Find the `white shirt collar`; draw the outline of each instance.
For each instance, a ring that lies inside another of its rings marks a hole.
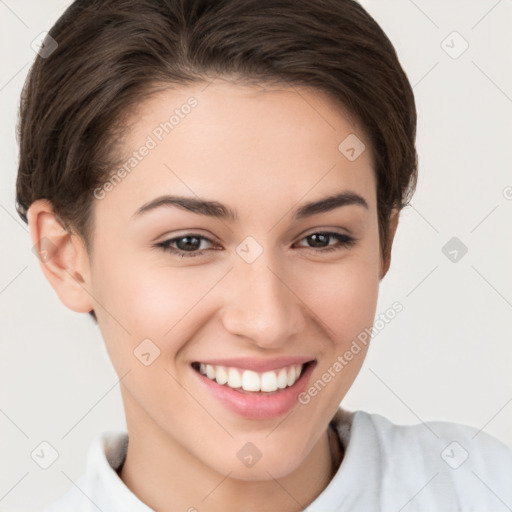
[[[400,509],[413,499],[417,510],[488,510],[496,510],[498,495],[503,503],[512,502],[512,451],[502,443],[488,435],[471,427],[445,422],[424,424],[398,427],[382,416],[361,411],[350,413],[339,408],[332,419],[345,450],[343,461],[329,484],[313,502],[305,507],[308,512],[359,511]],[[134,495],[117,474],[125,458],[128,444],[128,434],[124,431],[107,431],[96,437],[89,447],[86,471],[70,490],[43,512],[83,512],[87,511],[116,512],[155,512]],[[447,449],[451,458],[458,454],[448,449],[455,444],[471,453],[468,459],[456,472],[443,457]],[[481,481],[492,483],[493,493],[482,485]],[[432,428],[438,433],[434,436]]]
[[[93,440],[88,451],[86,472],[82,480],[85,484],[84,492],[99,509],[105,512],[119,512],[123,511],[138,512],[154,512],[150,508],[137,498],[121,479],[117,472],[126,457],[128,442],[128,432],[111,430],[104,432]]]

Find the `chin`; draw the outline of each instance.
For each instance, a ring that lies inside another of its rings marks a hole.
[[[213,460],[214,464],[210,464],[211,469],[219,473],[225,475],[229,474],[229,478],[245,481],[262,481],[285,477],[296,470],[307,459],[307,454],[297,449],[293,448],[292,444],[288,444],[284,450],[282,445],[275,446],[271,443],[259,444],[259,450],[254,444],[245,443],[237,443],[237,448],[232,452],[233,456],[226,456],[226,452],[217,456],[222,458],[220,460],[213,454]]]
[[[261,460],[251,468],[241,468],[231,469],[230,478],[242,481],[252,482],[253,481],[266,481],[283,478],[292,473],[297,467],[288,463],[277,466],[274,464],[264,464]]]

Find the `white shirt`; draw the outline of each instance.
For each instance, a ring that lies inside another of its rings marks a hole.
[[[446,422],[430,422],[407,426],[395,425],[382,416],[361,411],[350,413],[339,408],[333,421],[345,449],[344,458],[333,479],[318,497],[306,507],[307,512],[420,512],[452,512],[456,511],[479,512],[504,512],[512,509],[512,450],[496,439],[469,426]],[[70,490],[42,512],[154,512],[134,495],[115,472],[125,459],[129,435],[123,431],[107,431],[96,437],[91,444],[88,453],[86,471]]]

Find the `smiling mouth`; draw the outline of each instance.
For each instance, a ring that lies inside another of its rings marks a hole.
[[[315,361],[309,361],[303,364],[295,364],[286,366],[271,371],[261,372],[226,366],[205,364],[200,362],[193,362],[191,365],[194,370],[220,385],[228,387],[242,393],[257,394],[274,394],[294,385],[298,380],[308,366],[315,363]]]

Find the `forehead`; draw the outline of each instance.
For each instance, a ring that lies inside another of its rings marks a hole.
[[[129,215],[143,202],[165,193],[183,193],[222,200],[233,205],[235,209],[268,207],[269,201],[296,202],[303,196],[308,195],[307,200],[343,189],[350,189],[365,196],[371,206],[375,198],[375,184],[371,149],[365,133],[346,109],[320,90],[286,86],[248,86],[219,81],[204,83],[165,89],[140,103],[129,118],[120,153],[120,166],[125,165],[124,177],[107,196],[108,201],[119,201],[131,205]]]

